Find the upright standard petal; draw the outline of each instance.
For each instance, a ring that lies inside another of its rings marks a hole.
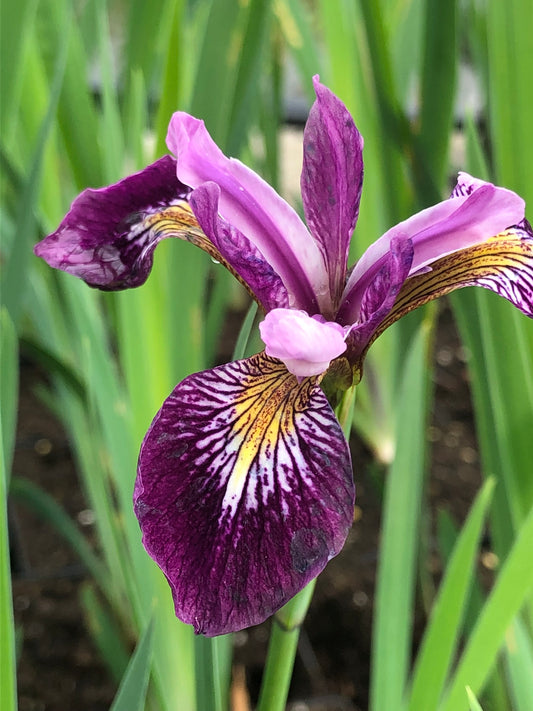
[[[323,256],[298,215],[272,188],[253,171],[237,160],[227,158],[212,140],[203,122],[183,112],[177,112],[172,116],[167,136],[167,145],[177,158],[177,176],[195,189],[205,182],[215,182],[221,190],[219,206],[221,216],[253,243],[280,276],[291,298],[291,306],[304,309],[313,313],[320,311],[320,302],[326,298],[328,290],[328,279]]]
[[[348,253],[351,236],[358,216],[363,178],[363,140],[350,114],[343,103],[315,77],[313,81],[317,98],[310,110],[303,137],[303,168],[301,178],[301,190],[306,221],[320,248],[328,269],[331,304],[330,318],[336,312],[345,282]]]
[[[462,173],[459,182],[462,189],[454,191],[451,198],[424,210],[392,228],[367,249],[351,273],[345,288],[339,313],[340,323],[352,323],[357,320],[363,294],[387,257],[393,237],[408,237],[413,241],[414,254],[411,270],[411,276],[423,269],[437,259],[482,242],[514,225],[518,224],[524,219],[525,207],[523,199],[511,191],[471,177]]]
[[[343,433],[322,391],[312,378],[299,384],[280,362],[261,354],[254,357],[190,376],[175,389],[154,420],[141,449],[134,499],[145,547],[164,572],[171,585],[177,617],[194,626],[196,632],[211,636],[238,630],[265,620],[318,574],[343,545],[352,521],[354,492],[349,451]]]

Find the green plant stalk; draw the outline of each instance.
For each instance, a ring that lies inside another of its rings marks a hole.
[[[14,711],[17,707],[16,682],[16,662],[10,562],[8,532],[7,501],[7,493],[15,430],[15,425],[18,396],[15,384],[18,380],[18,354],[15,328],[5,308],[0,311],[1,339],[1,347],[2,385],[11,381],[11,388],[2,388],[2,400],[0,410],[0,657],[2,661],[0,665],[0,707],[6,711]]]
[[[297,648],[300,631],[310,604],[316,583],[315,578],[274,615],[265,669],[261,687],[257,711],[284,711],[286,704]],[[350,434],[355,398],[356,388],[352,386],[344,395],[335,411],[346,437]]]
[[[274,615],[268,652],[257,711],[284,711],[286,704],[297,648],[300,630],[313,595],[316,579],[311,582]]]

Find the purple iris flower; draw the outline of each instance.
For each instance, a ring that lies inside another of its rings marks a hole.
[[[354,488],[349,448],[324,390],[330,395],[359,381],[367,348],[386,327],[417,306],[462,286],[479,285],[499,293],[532,318],[533,314],[533,233],[524,215],[524,202],[517,194],[461,173],[451,197],[395,226],[373,243],[351,270],[346,269],[350,239],[357,219],[363,179],[362,139],[345,105],[314,77],[316,97],[305,128],[301,188],[306,223],[266,182],[239,161],[226,158],[210,137],[202,121],[178,111],[170,122],[167,145],[175,157],[167,156],[113,186],[81,193],[56,231],[37,245],[34,251],[52,266],[68,272],[101,289],[114,290],[141,285],[150,273],[154,248],[162,238],[177,237],[193,242],[228,267],[267,314],[260,326],[265,352],[189,376],[174,389],[154,419],[141,447],[134,499],[146,549],[163,570],[171,586],[177,616],[210,637],[262,622],[314,578],[343,546],[352,521]]]

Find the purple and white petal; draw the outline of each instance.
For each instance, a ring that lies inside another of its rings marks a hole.
[[[281,360],[292,374],[300,378],[320,375],[327,370],[332,360],[340,355],[346,350],[345,335],[343,327],[334,322],[328,322],[320,317],[311,317],[304,311],[282,308],[278,308],[268,313],[259,326],[261,337],[266,346],[265,351],[267,355]]]
[[[328,279],[323,256],[297,213],[256,173],[236,159],[227,158],[214,142],[205,127],[204,122],[182,112],[177,112],[172,116],[167,135],[167,145],[177,158],[177,176],[194,189],[206,182],[215,182],[221,189],[219,207],[221,216],[252,242],[280,276],[291,298],[291,306],[317,312],[321,303],[328,295]]]
[[[357,320],[363,293],[381,267],[389,250],[391,241],[395,237],[407,237],[413,240],[414,252],[411,275],[415,274],[442,257],[482,242],[512,226],[518,224],[524,219],[525,207],[523,199],[511,191],[473,178],[464,173],[460,175],[459,187],[449,199],[422,211],[392,228],[367,249],[351,273],[344,292],[338,317],[341,323],[348,323]]]
[[[230,265],[233,273],[245,286],[250,293],[267,312],[274,308],[287,306],[289,301],[288,293],[281,279],[257,248],[237,229],[219,216],[218,209],[220,190],[216,183],[208,182],[193,190],[190,196],[190,204],[203,231],[224,259],[226,266]]]
[[[141,448],[134,499],[145,547],[164,572],[171,586],[177,617],[194,626],[196,632],[212,636],[242,629],[267,619],[321,571],[329,559],[340,551],[352,522],[354,491],[349,450],[339,425],[322,391],[312,378],[299,383],[280,362],[261,354],[191,376],[176,387],[154,420]]]
[[[75,199],[69,211],[55,232],[36,245],[34,251],[50,265],[81,278],[90,285],[105,290],[115,290],[138,286],[145,282],[152,267],[153,251],[158,242],[165,237],[174,236],[194,241],[195,234],[200,232],[196,221],[185,199],[191,190],[176,179],[176,163],[174,158],[165,156],[146,168],[110,186],[98,189],[86,189]]]
[[[313,80],[317,98],[310,110],[303,137],[303,168],[301,178],[301,189],[306,222],[318,243],[327,266],[332,307],[332,315],[336,310],[344,287],[350,239],[358,216],[363,178],[363,140],[347,108],[331,91],[319,82],[318,75]]]

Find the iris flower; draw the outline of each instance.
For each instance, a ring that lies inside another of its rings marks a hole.
[[[305,129],[301,187],[305,222],[265,181],[239,161],[223,156],[201,121],[183,112],[173,114],[166,141],[171,154],[111,186],[82,192],[56,231],[36,246],[35,252],[52,266],[80,277],[95,288],[115,290],[141,285],[148,277],[156,244],[166,237],[182,238],[202,248],[235,275],[266,313],[259,329],[266,349],[257,355],[189,376],[174,389],[151,424],[140,451],[134,501],[145,548],[167,576],[178,617],[209,637],[262,622],[314,578],[343,546],[353,518],[354,488],[349,448],[326,394],[348,388],[359,380],[367,348],[386,327],[416,307],[460,287],[478,285],[496,292],[533,317],[533,232],[524,215],[524,201],[513,192],[461,173],[451,197],[396,225],[374,242],[351,269],[346,269],[350,239],[357,220],[363,177],[363,140],[344,104],[314,77],[316,96]]]

